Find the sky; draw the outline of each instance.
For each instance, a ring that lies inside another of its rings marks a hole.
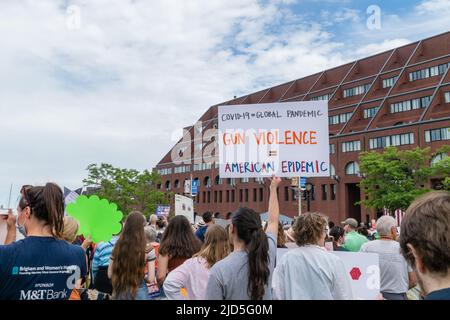
[[[211,106],[249,93],[312,74],[316,72],[450,30],[450,0],[367,1],[363,0],[278,0],[268,1],[246,0],[38,0],[0,0],[0,118],[1,122],[0,151],[0,205],[8,206],[10,185],[13,184],[11,207],[16,204],[20,187],[24,184],[43,185],[47,180],[75,189],[81,187],[88,164],[106,162],[118,167],[151,170],[176,142],[183,127],[191,125]],[[380,24],[373,18],[378,8]]]

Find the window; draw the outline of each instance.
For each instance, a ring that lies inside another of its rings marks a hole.
[[[170,181],[166,181],[166,182],[165,186],[166,190],[170,190],[171,188],[171,182]]]
[[[244,191],[245,198],[245,202],[248,202],[249,200],[249,191],[250,190],[246,189]]]
[[[331,163],[330,165],[330,176],[335,176],[336,174],[335,168]]]
[[[321,186],[322,188],[322,200],[327,200],[328,187],[329,186],[325,184]]]
[[[284,189],[284,199],[285,201],[289,201],[289,187],[286,186]]]
[[[198,171],[207,170],[212,168],[212,163],[202,163],[198,164],[194,164],[193,167],[193,171]]]
[[[335,144],[330,144],[329,147],[329,153],[331,154],[335,154]]]
[[[175,167],[174,170],[175,175],[177,173],[183,173],[190,172],[190,166],[178,166],[180,167]]]
[[[382,81],[382,88],[388,88],[393,86],[397,78],[397,76],[395,76],[390,78],[384,79]]]
[[[419,98],[393,103],[390,106],[390,112],[393,113],[404,112],[416,109],[429,107],[428,106],[431,100],[431,96],[426,96]]]
[[[349,175],[355,175],[359,174],[359,166],[357,162],[350,162],[346,165],[345,170],[346,174]]]
[[[166,168],[164,169],[159,169],[158,172],[160,175],[167,175],[172,174],[172,168]]]
[[[264,182],[264,178],[255,178],[255,183],[263,184]]]
[[[248,183],[249,182],[249,178],[241,178],[241,183]]]
[[[414,144],[414,134],[412,133],[405,133],[407,134],[403,134],[373,138],[369,140],[369,148],[371,149],[375,149],[384,148],[390,146],[397,146]]]
[[[204,178],[204,183],[205,187],[210,188],[211,186],[211,180],[208,176]]]
[[[242,202],[243,202],[243,189],[240,189],[239,192],[239,201]]]
[[[346,123],[350,118],[352,114],[352,112],[348,112],[350,113],[338,114],[340,115],[329,116],[329,125],[333,125],[341,123]]]
[[[448,155],[444,153],[440,153],[436,154],[436,155],[432,157],[430,164],[432,166],[436,165],[438,162],[447,157],[448,157]]]
[[[203,191],[203,203],[206,203],[207,198],[206,191]]]
[[[263,188],[260,188],[259,191],[259,201],[262,202],[264,198],[263,195],[264,197],[264,193]]]
[[[368,91],[369,87],[370,89],[370,84],[364,84],[366,85],[361,85],[356,87],[345,89],[344,88],[343,94],[344,98],[354,96],[363,94]]]
[[[337,185],[335,184],[330,185],[331,187],[331,200],[335,200],[336,198],[337,189]]]
[[[234,203],[235,201],[235,190],[231,190],[231,202]]]
[[[444,74],[447,68],[450,67],[450,63],[445,63],[447,64],[441,64],[439,65],[426,68],[409,73],[409,80],[410,82],[427,78]]]
[[[256,202],[257,200],[257,190],[255,187],[253,190],[253,202]]]
[[[445,92],[444,96],[445,98],[445,103],[450,103],[450,92]]]
[[[222,203],[222,191],[219,191],[219,203]]]
[[[218,192],[216,191],[214,191],[214,203],[217,203],[218,201]]]
[[[327,94],[315,97],[311,97],[310,101],[318,101],[329,100],[331,98],[332,94],[333,93],[328,93],[330,94]]]
[[[343,142],[342,145],[342,152],[347,152],[360,151],[361,149],[361,145],[359,140],[355,140],[357,141],[353,141]]]
[[[425,140],[426,142],[439,141],[450,140],[450,127],[446,127],[448,128],[440,128],[436,129],[428,130],[425,131]]]
[[[211,201],[211,191],[207,191],[207,203],[210,203]]]
[[[219,175],[218,174],[215,178],[215,184],[217,185],[221,185],[222,183],[222,177],[221,179]]]
[[[174,183],[174,188],[179,188],[180,186],[179,180],[177,178]]]
[[[228,189],[226,192],[226,202],[230,202],[230,192]]]
[[[380,107],[371,107],[373,108],[364,109],[364,119],[371,118],[374,116],[379,108]]]

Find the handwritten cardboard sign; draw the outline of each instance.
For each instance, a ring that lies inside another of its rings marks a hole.
[[[329,176],[329,143],[328,120],[328,107],[326,101],[309,101],[305,102],[291,102],[225,106],[220,106],[218,114],[219,128],[218,142],[219,146],[220,176],[225,178],[236,177],[256,177],[277,175],[281,177],[308,177]]]

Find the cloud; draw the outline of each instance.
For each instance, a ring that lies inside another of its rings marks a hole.
[[[401,38],[396,39],[386,40],[380,43],[371,43],[360,48],[359,48],[355,51],[355,55],[358,57],[363,57],[367,56],[372,55],[386,51],[405,45],[411,42],[410,40]]]
[[[423,1],[418,5],[416,6],[415,10],[420,14],[425,14],[438,12],[443,11],[450,11],[450,1],[446,0],[425,0],[427,1]]]
[[[150,170],[170,148],[172,131],[193,123],[209,106],[233,97],[300,77],[344,62],[340,54],[331,54],[341,44],[333,42],[332,36],[319,26],[304,20],[289,9],[290,0],[264,3],[254,0],[200,1],[140,1],[122,0],[74,1],[75,12],[51,0],[29,1],[0,2],[0,35],[3,47],[0,53],[1,87],[0,116],[4,120],[2,145],[4,152],[0,177],[6,183],[13,181],[16,185],[28,183],[45,183],[48,179],[75,188],[80,184],[88,164],[104,161],[119,166]],[[8,186],[0,186],[0,193],[4,195]],[[70,28],[72,21],[79,21],[81,25]],[[81,14],[74,20],[74,12]]]
[[[403,44],[422,35],[448,30],[448,17],[443,10],[435,12],[432,19],[417,21],[418,11],[407,15],[400,13],[384,17],[382,30],[368,31],[365,27],[365,15],[346,2],[346,8],[328,13],[333,24],[326,24],[324,19],[316,20],[320,13],[296,7],[301,2],[294,0],[260,1],[256,0],[192,0],[188,1],[166,0],[155,1],[137,0],[56,1],[52,0],[0,1],[0,36],[2,43],[0,54],[0,116],[2,120],[2,157],[0,161],[0,204],[5,203],[11,181],[18,189],[21,184],[52,181],[74,188],[79,187],[89,163],[107,162],[127,168],[150,169],[168,152],[173,143],[171,138],[174,131],[195,122],[211,105],[307,75],[351,61],[358,55],[365,56]],[[432,1],[423,1],[421,6],[430,12]]]

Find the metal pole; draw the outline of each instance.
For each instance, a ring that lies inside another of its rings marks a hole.
[[[301,181],[301,177],[299,177],[298,190],[299,191],[298,194],[298,207],[299,205],[298,211],[298,215],[301,216],[302,212],[302,194]]]
[[[11,207],[11,203],[12,189],[13,184],[11,183],[9,196],[8,205],[8,209],[12,208]]]

